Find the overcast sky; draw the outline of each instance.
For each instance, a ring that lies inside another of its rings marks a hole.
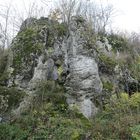
[[[114,7],[117,12],[117,13],[113,20],[112,28],[115,29],[124,31],[126,30],[130,32],[134,31],[136,32],[140,32],[140,20],[139,16],[140,12],[140,0],[95,0],[102,3],[108,3],[113,4]],[[11,2],[17,12],[21,14],[20,16],[21,16],[25,15],[25,12],[28,11],[29,8],[31,3],[35,0],[0,0],[0,5],[4,5],[8,6],[10,3]],[[40,13],[44,13],[49,11],[48,8],[48,7],[44,9],[46,10],[44,12],[41,7],[45,7],[45,5],[44,4],[40,4],[41,1],[45,1],[43,0],[36,0],[36,1],[37,4],[40,9]],[[49,7],[50,9],[52,5],[51,3],[48,3]],[[47,0],[50,1],[55,1],[53,0]],[[3,10],[1,9],[0,9],[1,12]],[[54,0],[56,1],[58,0]]]

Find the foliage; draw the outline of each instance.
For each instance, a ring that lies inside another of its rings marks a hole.
[[[86,136],[87,128],[88,130],[90,126],[90,122],[85,118],[80,118],[76,117],[77,112],[71,114],[70,110],[66,110],[63,113],[57,109],[57,111],[54,104],[50,103],[47,103],[42,106],[43,107],[35,108],[27,115],[25,115],[16,121],[16,124],[18,124],[21,130],[27,132],[28,132],[28,138],[31,139],[38,139],[40,138],[50,140],[50,139],[57,140],[65,140],[66,138],[70,140],[80,140]],[[72,115],[74,115],[75,113],[75,116]]]
[[[120,51],[124,51],[128,50],[128,40],[124,37],[118,34],[111,33],[113,34],[109,34],[107,37],[107,38],[109,42],[109,44],[111,44],[113,49],[115,50],[113,51],[118,51],[116,50]]]
[[[7,53],[3,52],[5,53],[1,54],[0,59],[0,85],[5,86],[8,78],[8,72],[7,74],[6,69],[8,58],[8,57]]]
[[[103,72],[107,73],[111,73],[114,72],[114,69],[117,64],[117,61],[112,57],[106,56],[106,55],[101,53],[100,55],[99,53],[99,58],[100,62],[99,65],[99,69]]]
[[[140,79],[140,57],[138,57],[134,60],[133,58],[133,60],[130,64],[129,62],[129,68],[134,78],[138,80]]]
[[[136,125],[131,128],[132,134],[133,139],[138,140],[140,139],[140,125]]]
[[[63,72],[63,70],[62,66],[59,66],[58,69],[58,73],[60,77]]]
[[[38,128],[37,135],[34,136],[36,137],[40,137],[38,136],[44,137],[49,139],[60,140],[68,138],[71,140],[77,140],[81,138],[83,133],[84,135],[86,130],[82,130],[87,127],[89,127],[83,122],[87,120],[85,119],[82,120],[77,118],[72,118],[70,114],[69,115],[65,113],[71,113],[66,109],[63,113],[56,109],[53,104],[50,103],[45,105],[43,110],[39,111],[34,110],[34,115],[36,116],[40,116],[40,120],[37,122],[38,124],[37,126],[41,128],[39,129]],[[41,129],[42,127],[45,129]]]
[[[39,42],[37,42],[37,36],[38,38],[37,31],[31,28],[28,28],[24,30],[20,32],[19,32],[17,37],[13,44],[13,48],[12,48],[14,52],[14,56],[13,63],[15,70],[15,71],[19,72],[23,69],[23,65],[21,64],[26,63],[26,66],[30,64],[31,64],[32,58],[33,60],[31,53],[34,54],[40,54],[41,52],[42,47],[43,47],[41,43]]]
[[[28,132],[24,131],[17,126],[15,125],[4,124],[0,124],[0,139],[3,140],[23,140],[27,139],[27,133]]]
[[[35,92],[36,97],[35,98],[30,111],[26,112],[20,116],[21,117],[9,124],[7,123],[0,124],[0,139],[5,140],[18,140],[27,139],[32,140],[36,139],[57,140],[124,140],[130,139],[131,140],[140,140],[140,93],[136,93],[130,96],[125,93],[121,93],[116,95],[112,95],[109,100],[105,99],[103,110],[92,119],[88,119],[83,116],[77,109],[73,109],[69,108],[66,99],[66,95],[65,90],[62,85],[59,85],[57,81],[47,80],[49,81],[41,81],[38,85],[37,89]],[[40,55],[41,51],[43,51],[44,47],[47,47],[49,56],[53,53],[53,45],[55,41],[56,37],[61,40],[67,33],[67,26],[63,23],[59,23],[55,21],[51,21],[49,23],[48,19],[43,19],[35,21],[34,27],[31,26],[19,32],[13,44],[14,56],[14,67],[16,72],[24,71],[31,62],[34,61],[33,55]],[[25,94],[15,88],[0,87],[0,111],[4,112],[14,107],[18,106]],[[99,61],[100,59],[99,69],[108,74],[113,74],[115,66],[119,63],[113,57],[109,57],[104,54],[99,54]],[[113,47],[114,51],[124,51],[127,47],[127,39],[117,35],[113,34],[107,36],[109,42]],[[7,61],[6,55],[2,58],[0,58],[0,84],[5,85],[1,81],[6,81],[8,73],[4,73],[6,67]],[[83,35],[86,39],[88,43],[88,49],[92,48],[95,44],[96,40],[96,36],[92,36],[92,32],[88,31],[83,33]],[[103,81],[103,88],[110,92],[114,89],[113,84],[108,81]],[[43,29],[43,31],[48,31],[48,37],[45,46],[43,41],[44,39],[39,35]],[[59,76],[63,73],[63,69],[61,63],[57,68]],[[76,19],[78,25],[85,21],[80,17]],[[138,67],[137,71],[135,67],[133,71],[139,76],[139,69]],[[139,67],[139,59],[134,62],[134,64]]]
[[[24,96],[25,96],[25,93],[16,89],[17,88],[13,88],[1,87],[0,85],[0,111],[1,113],[7,111],[12,108],[14,107],[18,107],[16,106],[19,105],[19,104]]]
[[[62,86],[60,86],[57,82],[52,80],[47,80],[49,81],[42,81],[39,85],[37,92],[36,90],[37,100],[38,100],[42,102],[47,102],[45,101],[53,102],[56,106],[56,108],[58,104],[58,108],[60,104],[66,104],[66,98],[64,94],[64,90]]]
[[[54,28],[56,31],[55,33],[59,34],[58,35],[58,37],[62,37],[62,36],[66,35],[67,31],[67,26],[63,23],[59,24],[56,24]]]
[[[7,86],[7,83],[9,76],[8,72],[5,71],[0,77],[0,86]]]
[[[14,53],[13,63],[14,69],[14,73],[20,73],[26,69],[27,69],[27,66],[34,66],[36,62],[35,63],[35,58],[40,56],[41,52],[47,47],[49,48],[49,53],[51,54],[53,50],[52,47],[53,49],[54,42],[56,38],[60,39],[61,37],[65,36],[67,32],[67,28],[65,24],[63,23],[58,23],[57,21],[53,21],[46,18],[42,18],[38,20],[37,20],[28,27],[24,28],[18,33],[16,37],[13,41],[12,45],[12,49]]]
[[[4,54],[5,55],[1,55],[0,58],[0,76],[4,73],[7,63],[8,56]]]
[[[103,88],[108,91],[111,92],[113,89],[113,84],[111,82],[107,81],[103,81],[102,84],[103,82]]]
[[[136,93],[129,97],[126,93],[122,93],[118,96],[113,94],[108,101],[105,102],[107,103],[104,107],[104,111],[98,114],[93,120],[89,120],[84,117],[77,109],[70,109],[67,105],[63,88],[59,85],[55,85],[55,82],[51,81],[40,83],[40,90],[35,94],[37,94],[36,98],[39,98],[43,93],[43,98],[34,101],[34,104],[30,111],[30,112],[25,113],[18,119],[10,125],[4,124],[0,126],[0,128],[4,126],[4,129],[0,129],[1,137],[5,137],[5,140],[9,140],[7,136],[14,137],[15,139],[20,136],[20,138],[29,139],[33,140],[34,139],[42,139],[51,140],[49,139],[58,140],[66,140],[64,139],[73,140],[85,140],[83,139],[93,140],[116,139],[122,140],[126,139],[135,140],[139,140],[139,132],[140,110],[140,94]],[[14,130],[12,129],[14,126]]]
[[[94,120],[94,126],[92,132],[93,130],[93,138],[94,136],[95,140],[104,139],[117,139],[122,140],[127,139],[134,140],[137,138],[139,138],[139,130],[140,112],[140,93],[136,93],[131,96],[133,97],[129,97],[129,95],[125,93],[121,93],[120,95],[112,95],[110,99],[106,105],[104,111],[97,116],[96,117]]]
[[[84,139],[88,136],[87,134],[91,127],[90,121],[84,117],[83,116],[83,115],[76,110],[71,110],[69,109],[65,100],[64,92],[62,89],[64,88],[57,86],[55,89],[52,81],[49,81],[49,82],[42,84],[41,83],[40,92],[42,91],[43,95],[46,94],[43,99],[43,102],[38,102],[38,100],[35,100],[33,107],[30,111],[31,112],[24,113],[19,119],[14,122],[11,123],[11,125],[5,125],[4,124],[5,130],[0,130],[0,134],[2,132],[2,136],[5,136],[5,140],[9,140],[6,136],[7,133],[11,138],[11,136],[15,135],[15,140],[20,134],[20,138],[31,139],[31,140],[36,139],[42,139],[51,140],[49,139],[58,140],[63,140],[67,139],[72,140],[79,140]],[[16,128],[12,135],[9,131],[5,131],[8,129],[8,130],[15,126],[18,126],[18,132]],[[36,94],[40,95],[36,97],[37,99],[41,95],[38,90]],[[60,97],[61,94],[61,99]]]
[[[133,113],[137,113],[138,110],[140,110],[140,93],[137,93],[133,94],[130,98],[129,95],[126,93],[122,93],[118,96],[120,97],[118,99],[117,95],[115,95],[111,96],[110,101],[110,103],[106,105],[106,111],[114,113],[112,112],[115,111],[113,112],[119,114],[124,113],[128,113],[132,114]]]
[[[77,24],[84,23],[85,21],[85,19],[81,16],[77,16],[76,18],[75,16]]]

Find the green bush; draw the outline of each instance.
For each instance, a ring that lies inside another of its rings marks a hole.
[[[1,56],[0,57],[0,75],[1,77],[4,72],[7,65],[8,56],[4,54]]]
[[[62,36],[66,35],[67,31],[67,28],[65,24],[63,23],[59,24],[56,24],[54,28],[55,28],[56,32],[58,35],[58,37],[64,37]]]
[[[26,139],[32,139],[30,140],[37,139],[41,139],[51,140],[49,139],[58,140],[67,140],[65,139],[74,140],[79,140],[87,138],[89,134],[88,131],[90,131],[91,126],[91,122],[76,111],[72,110],[67,109],[69,108],[63,108],[62,103],[53,104],[55,103],[51,101],[49,103],[47,100],[47,103],[42,103],[42,105],[38,106],[37,105],[33,107],[30,111],[23,115],[9,126],[5,126],[7,130],[9,127],[16,126],[14,125],[18,126],[19,132],[25,132],[22,134],[27,134],[25,135],[15,133],[18,132],[15,130],[14,134],[16,137],[16,139],[19,135],[23,136],[21,138],[24,136],[26,136],[25,140]],[[7,132],[5,131],[2,133],[4,137],[5,136]],[[5,140],[9,140],[6,136]],[[55,107],[58,106],[62,108]],[[36,101],[35,104],[37,104]]]
[[[31,63],[33,60],[32,55],[31,57],[31,53],[36,54],[40,54],[43,47],[43,44],[42,43],[37,41],[37,39],[38,35],[37,30],[36,30],[32,28],[28,28],[24,30],[20,32],[19,32],[16,38],[16,41],[13,42],[12,47],[13,53],[14,51],[13,65],[15,69],[14,68],[14,72],[20,72],[24,69],[23,64],[26,66],[31,65]]]
[[[21,135],[21,140],[23,136],[26,136],[25,140],[26,139],[32,139],[30,140],[37,139],[41,139],[51,140],[49,139],[58,140],[67,140],[65,139],[74,140],[79,140],[87,138],[89,134],[91,126],[91,122],[87,119],[80,113],[76,110],[72,110],[68,108],[66,101],[65,94],[63,89],[64,88],[59,85],[58,85],[53,81],[46,81],[42,83],[41,82],[39,90],[36,93],[36,100],[34,100],[34,103],[30,111],[23,114],[18,119],[11,123],[11,125],[5,126],[9,131],[9,127],[16,126],[18,126],[19,132],[24,132],[20,134],[17,134],[16,127],[15,129],[14,135],[16,139],[19,135]],[[1,135],[5,136],[7,132],[10,136],[9,132],[4,131]],[[9,140],[6,136],[4,140]]]
[[[7,82],[9,78],[9,76],[8,72],[4,72],[0,77],[0,86],[7,86]]]
[[[13,88],[1,87],[0,85],[0,112],[7,111],[10,109],[14,108],[12,107],[17,107],[25,95],[25,93],[16,89],[17,88]]]
[[[111,44],[113,49],[115,50],[113,51],[118,51],[116,50],[121,51],[125,51],[129,49],[128,46],[128,42],[127,38],[124,37],[120,35],[112,33],[113,34],[109,34],[107,37],[107,38],[109,42],[109,44]]]
[[[103,89],[104,89],[110,92],[113,91],[113,84],[110,82],[108,81],[104,82],[106,81],[101,82],[103,83]]]
[[[21,128],[15,125],[4,124],[0,124],[0,140],[27,140],[27,134],[29,134],[25,131],[21,129],[19,129]]]
[[[3,52],[0,57],[0,85],[2,86],[6,86],[8,78],[8,72],[7,74],[6,70],[8,59],[7,50],[4,50],[7,52]]]
[[[104,54],[101,53],[99,56],[100,63],[99,64],[99,70],[100,70],[105,73],[111,73],[111,75],[113,71],[114,73],[114,69],[117,64],[117,62],[113,57],[109,57]]]
[[[61,140],[82,140],[86,139],[91,140],[105,140],[103,139],[112,140],[128,140],[126,139],[135,140],[139,140],[139,130],[140,114],[139,110],[140,100],[140,94],[136,93],[130,97],[125,93],[121,93],[119,97],[112,95],[110,99],[106,105],[104,111],[100,113],[92,120],[87,119],[81,114],[77,110],[73,110],[64,107],[65,105],[61,102],[57,102],[56,96],[55,99],[49,99],[55,96],[51,96],[47,93],[44,97],[48,99],[44,102],[41,102],[39,106],[35,100],[35,105],[31,108],[30,112],[25,113],[18,119],[14,122],[12,122],[10,126],[6,125],[4,129],[0,130],[2,139],[5,135],[5,140],[10,140],[6,136],[14,136],[15,139],[20,136],[21,140],[22,138],[29,139],[34,140],[32,139]],[[53,82],[49,81],[47,84],[45,81],[45,87],[41,88],[42,90],[51,91],[52,94],[57,94],[54,88]],[[57,87],[56,89],[62,92],[62,89]],[[11,128],[15,127],[14,132]],[[12,133],[9,134],[9,128]],[[18,132],[17,130],[18,127]]]
[[[134,60],[132,60],[131,64],[129,60],[128,68],[130,69],[130,70],[132,74],[135,79],[140,80],[140,57],[138,57]]]
[[[139,140],[139,131],[140,111],[140,93],[136,93],[129,97],[129,95],[125,93],[121,93],[120,95],[113,95],[111,96],[109,101],[106,102],[108,102],[105,106],[105,108],[103,112],[99,113],[96,117],[93,122],[94,127],[93,128],[93,133],[92,138],[93,136],[95,140],[105,139],[122,140],[126,139],[135,140]]]
[[[49,139],[58,140],[63,140],[67,139],[72,140],[80,140],[86,138],[87,132],[90,130],[91,126],[90,121],[83,117],[72,116],[75,114],[77,114],[77,112],[73,113],[70,110],[66,109],[62,114],[62,110],[61,112],[60,109],[56,108],[54,104],[50,102],[51,103],[44,103],[43,106],[33,108],[31,112],[26,115],[22,116],[21,117],[21,118],[16,121],[16,125],[17,123],[19,125],[21,130],[27,130],[29,138],[32,139],[44,139],[51,140]]]
[[[132,127],[131,126],[132,135],[133,139],[136,140],[140,140],[140,125],[136,125]]]
[[[133,94],[130,98],[129,95],[126,93],[122,93],[118,96],[120,97],[118,99],[117,95],[113,95],[111,96],[109,104],[106,105],[106,111],[117,113],[119,114],[120,113],[138,113],[136,112],[140,111],[140,93],[137,93]]]
[[[58,104],[62,104],[60,103],[65,104],[66,104],[66,99],[64,91],[64,88],[55,81],[51,80],[47,80],[49,81],[41,81],[43,82],[39,83],[39,86],[37,92],[36,91],[37,98],[43,102],[44,100],[44,102],[48,101],[52,102],[57,105]]]

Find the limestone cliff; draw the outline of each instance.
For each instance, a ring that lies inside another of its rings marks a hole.
[[[111,94],[116,92],[121,91],[129,90],[129,83],[134,84],[134,86],[139,85],[138,81],[134,79],[127,69],[123,70],[123,66],[118,61],[119,53],[113,50],[113,47],[108,38],[100,36],[96,36],[90,31],[88,26],[86,22],[80,17],[74,17],[70,23],[69,27],[63,23],[59,23],[55,21],[49,20],[48,18],[34,19],[28,19],[22,24],[21,29],[13,41],[11,47],[12,51],[12,55],[9,56],[9,62],[7,70],[9,78],[8,78],[6,86],[11,87],[15,87],[28,94],[20,104],[18,108],[14,110],[15,115],[20,115],[20,113],[29,107],[33,99],[34,94],[38,87],[41,82],[50,80],[54,80],[57,84],[61,84],[65,89],[65,95],[67,98],[67,102],[70,107],[75,106],[83,113],[83,115],[89,118],[95,115],[97,111],[101,108],[105,98]]]

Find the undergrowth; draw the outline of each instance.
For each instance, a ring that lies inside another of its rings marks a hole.
[[[116,95],[112,95],[109,100],[107,100],[103,111],[97,114],[94,118],[90,119],[85,118],[76,108],[71,109],[67,106],[65,95],[65,91],[62,86],[59,85],[53,81],[48,81],[40,84],[40,87],[36,94],[37,95],[34,101],[34,103],[30,111],[23,113],[20,118],[13,122],[0,124],[0,139],[9,140],[36,140],[34,139],[41,140],[77,140],[140,140],[140,93],[135,93],[130,97],[125,93],[121,93],[119,97]]]

